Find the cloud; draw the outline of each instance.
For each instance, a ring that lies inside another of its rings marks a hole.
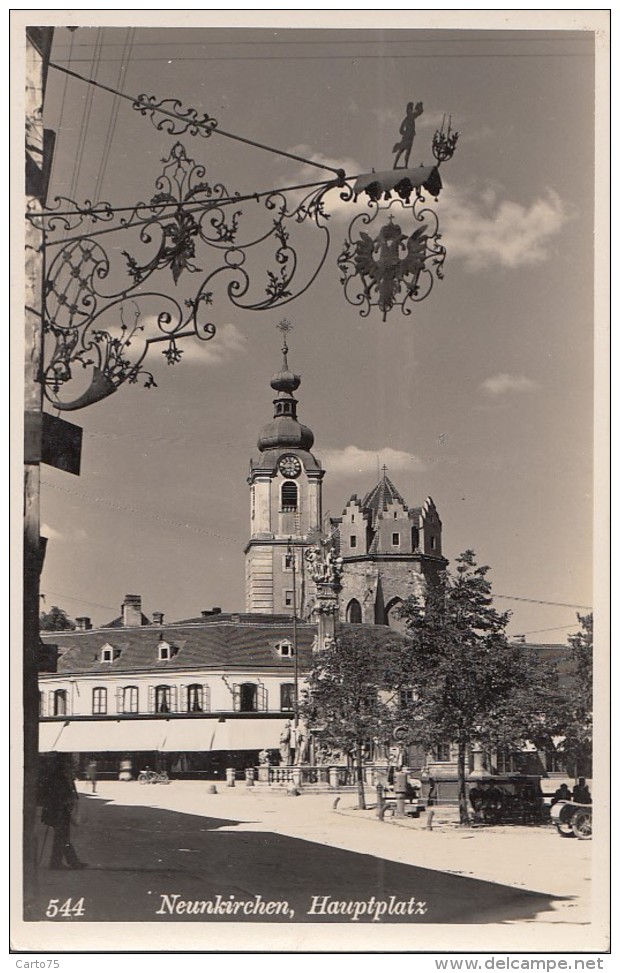
[[[193,363],[216,366],[245,351],[247,338],[232,322],[217,326],[215,337],[206,342],[196,337],[188,337],[179,341],[177,347],[182,353],[181,363]],[[152,346],[144,367],[149,368],[158,361],[166,365],[165,358],[158,356],[157,351],[162,351],[168,345],[161,343]]]
[[[501,373],[490,377],[481,383],[480,388],[487,394],[494,397],[513,392],[522,393],[532,391],[538,387],[534,381],[524,376],[516,376],[505,373]]]
[[[486,189],[478,194],[472,193],[466,197],[459,192],[444,193],[438,208],[444,242],[450,258],[462,258],[468,270],[477,271],[497,266],[511,268],[531,265],[547,258],[550,253],[549,244],[571,217],[568,209],[557,193],[549,189],[528,206],[506,199],[500,200],[495,190]]]
[[[376,451],[362,449],[352,444],[341,449],[321,450],[321,458],[330,476],[343,476],[363,474],[377,475],[377,469],[385,465],[388,469],[388,474],[402,472],[421,471],[425,469],[424,463],[417,457],[409,452],[387,448]]]

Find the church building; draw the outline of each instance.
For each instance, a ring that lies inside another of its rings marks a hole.
[[[261,431],[249,475],[250,532],[245,548],[245,612],[225,613],[216,607],[180,621],[165,621],[162,611],[144,615],[140,595],[125,595],[120,616],[95,629],[88,618],[79,618],[77,630],[42,634],[40,688],[40,752],[72,752],[82,768],[94,758],[105,776],[133,775],[147,765],[163,767],[174,775],[221,779],[230,767],[240,771],[257,766],[261,754],[267,779],[282,783],[290,779],[280,761],[279,744],[295,720],[306,674],[336,624],[345,632],[360,624],[371,628],[379,644],[400,627],[399,604],[412,595],[422,600],[448,562],[442,554],[442,523],[432,498],[417,506],[409,506],[384,469],[378,483],[360,500],[355,494],[325,531],[322,504],[324,470],[313,452],[314,434],[298,420],[296,394],[302,380],[289,369],[285,332],[282,366],[270,383],[275,393],[273,417]],[[325,611],[326,586],[312,559],[321,549],[338,562],[339,586],[333,587],[333,604]],[[450,744],[435,755],[419,757],[428,773],[451,772],[456,768]],[[346,783],[347,755],[333,756],[330,771]]]

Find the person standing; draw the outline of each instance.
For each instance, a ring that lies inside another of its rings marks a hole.
[[[573,790],[573,800],[575,803],[586,804],[591,804],[592,800],[590,792],[584,777],[580,777]]]
[[[81,869],[89,866],[80,860],[71,842],[71,818],[78,801],[78,796],[74,781],[70,754],[55,753],[41,784],[42,823],[53,829],[54,835],[49,868],[57,870],[66,868],[73,869]]]

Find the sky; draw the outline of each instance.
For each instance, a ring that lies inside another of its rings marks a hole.
[[[57,604],[100,625],[119,615],[124,593],[141,593],[145,612],[163,611],[170,622],[215,606],[244,610],[244,546],[249,537],[249,465],[260,430],[272,417],[271,375],[281,367],[279,320],[291,320],[289,365],[301,375],[299,418],[315,432],[314,453],[325,467],[324,512],[338,517],[352,493],[363,495],[375,485],[382,464],[409,506],[433,497],[443,523],[443,550],[451,562],[468,547],[488,566],[499,609],[512,611],[509,634],[527,633],[528,641],[563,642],[575,628],[576,613],[592,605],[593,485],[594,38],[592,31],[320,30],[111,27],[56,30],[51,60],[127,94],[172,98],[217,118],[221,129],[345,171],[349,176],[388,169],[407,102],[423,101],[410,164],[432,164],[432,135],[446,113],[460,134],[454,158],[440,167],[444,187],[435,205],[447,254],[443,278],[408,317],[395,307],[384,321],[376,308],[365,318],[345,298],[336,261],[357,208],[332,191],[326,201],[331,242],[322,270],[304,294],[281,309],[242,311],[226,297],[233,272],[217,273],[207,317],[218,329],[212,342],[184,339],[182,361],[170,367],[155,345],[146,360],[158,387],[125,386],[102,402],[64,416],[84,429],[81,476],[42,467],[42,516],[48,543],[41,588],[44,609]],[[163,165],[176,141],[228,192],[252,193],[327,178],[329,173],[224,137],[195,138],[165,134],[122,99],[50,69],[44,123],[58,132],[49,195],[128,206],[153,197]],[[202,273],[183,274],[176,286],[168,269],[157,272],[157,291],[184,301],[221,262],[221,254],[203,245],[194,259]],[[131,230],[98,238],[110,250],[112,282],[121,280],[124,248],[146,263],[156,250]],[[311,277],[321,257],[324,234],[306,223],[289,229],[297,242],[301,277]],[[240,203],[240,224],[250,237],[271,228],[272,215],[261,203]],[[249,261],[255,298],[264,296],[266,271],[276,268],[272,246]],[[414,227],[409,210],[394,209],[395,218],[407,233]],[[153,323],[148,300],[141,311],[147,330]]]

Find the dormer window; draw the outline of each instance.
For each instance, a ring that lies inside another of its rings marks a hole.
[[[281,657],[286,658],[292,658],[294,655],[294,647],[292,643],[288,640],[283,640],[276,645],[276,648]]]
[[[168,661],[172,658],[173,652],[172,648],[168,642],[162,640],[158,645],[158,658],[160,662]]]
[[[115,656],[114,648],[109,644],[107,644],[102,647],[101,651],[100,660],[103,663],[110,663],[114,661],[114,654]]]

